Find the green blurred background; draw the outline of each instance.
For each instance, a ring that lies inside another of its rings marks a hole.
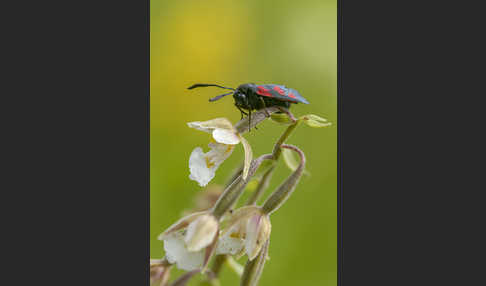
[[[219,89],[211,88],[188,91],[187,87],[197,82],[222,84],[236,88],[240,84],[249,82],[282,84],[297,90],[312,104],[293,105],[291,111],[297,116],[312,113],[324,117],[333,122],[333,127],[316,129],[301,125],[287,142],[301,147],[308,159],[307,168],[311,175],[303,178],[289,201],[271,217],[272,230],[269,254],[271,259],[265,266],[260,285],[336,285],[337,259],[337,109],[337,0],[293,1],[289,0],[273,1],[207,1],[195,0],[173,1],[151,0],[151,84],[151,149],[150,252],[152,259],[164,256],[162,242],[155,239],[161,232],[179,218],[183,210],[192,207],[194,195],[202,190],[196,182],[189,180],[188,161],[191,151],[199,145],[206,151],[210,136],[206,133],[188,128],[186,122],[225,117],[236,123],[240,118],[240,114],[233,104],[233,98],[229,96],[217,102],[209,103],[209,98],[222,93]],[[245,136],[252,146],[255,157],[271,151],[274,143],[286,127],[267,121]],[[222,164],[211,183],[224,184],[227,178],[243,159],[243,148],[238,145],[231,157]],[[290,171],[280,162],[267,193],[273,190],[289,175]],[[239,285],[236,275],[227,268],[221,273],[222,285]],[[181,272],[174,271],[171,280]]]

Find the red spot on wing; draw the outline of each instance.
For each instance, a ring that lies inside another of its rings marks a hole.
[[[285,91],[278,86],[274,86],[273,89],[279,93],[281,95],[285,96]]]
[[[296,96],[291,92],[287,95],[290,97],[296,99]]]
[[[256,93],[263,96],[272,97],[272,95],[269,91],[271,90],[265,88],[265,87],[262,86],[258,86],[257,89]]]

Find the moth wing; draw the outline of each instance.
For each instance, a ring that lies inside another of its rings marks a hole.
[[[282,85],[270,84],[257,85],[257,94],[274,98],[284,101],[288,101],[294,103],[303,103],[308,104],[309,102],[303,97],[294,89],[288,88]]]

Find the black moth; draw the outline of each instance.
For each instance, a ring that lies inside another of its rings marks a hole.
[[[287,109],[290,108],[291,103],[301,103],[308,104],[310,103],[295,90],[282,85],[272,84],[263,84],[259,85],[251,83],[245,83],[247,84],[242,84],[236,89],[213,84],[194,84],[187,89],[192,89],[200,87],[206,87],[213,86],[233,91],[231,92],[217,96],[208,100],[211,102],[218,100],[227,95],[233,94],[233,97],[235,101],[235,105],[240,111],[243,119],[243,115],[248,115],[251,123],[251,110],[257,110],[268,107],[282,107]],[[248,113],[244,111],[246,109]]]

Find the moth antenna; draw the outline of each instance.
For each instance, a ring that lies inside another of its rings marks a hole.
[[[235,89],[228,87],[226,87],[214,84],[202,84],[199,83],[195,84],[191,85],[193,86],[188,87],[188,89],[192,89],[200,87],[206,87],[213,86],[218,87],[224,89],[232,90],[235,91]]]
[[[218,100],[225,96],[232,94],[234,93],[232,92],[224,94],[223,94],[210,99],[208,100],[211,102]]]

